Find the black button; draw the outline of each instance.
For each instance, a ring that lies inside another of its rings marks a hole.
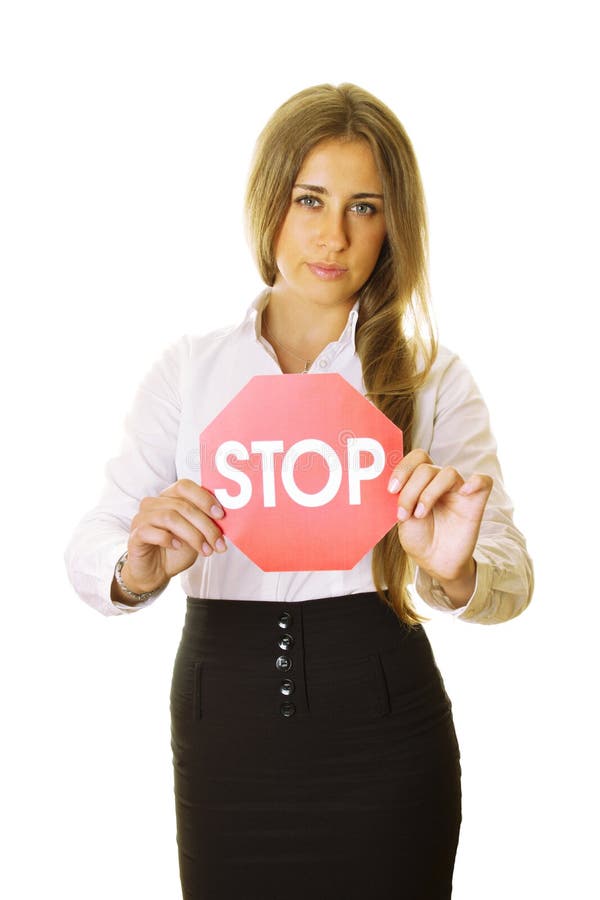
[[[293,679],[283,679],[280,684],[280,693],[286,696],[291,695],[295,689],[295,685]]]
[[[286,650],[291,648],[295,642],[294,637],[288,633],[284,633],[280,638],[278,642],[278,646],[282,649]]]
[[[296,711],[295,704],[291,702],[281,703],[280,709],[281,713],[284,717],[290,717],[294,715]]]
[[[292,615],[288,612],[284,612],[280,615],[278,623],[280,628],[284,629],[288,628],[292,625],[293,621]]]
[[[293,666],[293,662],[291,658],[284,655],[280,655],[276,660],[275,664],[278,671],[287,672],[291,670]]]

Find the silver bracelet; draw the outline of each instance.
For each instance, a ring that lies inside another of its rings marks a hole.
[[[168,582],[161,586],[153,590],[140,593],[133,592],[125,585],[122,579],[122,570],[124,565],[128,558],[128,553],[126,550],[119,559],[115,567],[114,577],[120,588],[127,597],[138,603],[145,601],[160,594],[166,587]]]

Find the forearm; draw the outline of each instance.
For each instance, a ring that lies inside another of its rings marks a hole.
[[[464,606],[470,599],[474,593],[477,579],[477,567],[475,561],[471,558],[468,562],[463,573],[451,580],[444,580],[436,579],[439,585],[454,608],[458,609]]]
[[[472,595],[465,600],[464,609],[447,596],[440,582],[434,579],[426,572],[420,569],[415,572],[414,586],[417,593],[427,605],[437,610],[455,614],[463,621],[475,624],[497,624],[508,621],[521,613],[529,604],[533,588],[533,574],[530,560],[527,554],[522,552],[517,554],[510,564],[501,565],[498,558],[487,558],[478,549],[475,554],[476,564],[476,580]]]

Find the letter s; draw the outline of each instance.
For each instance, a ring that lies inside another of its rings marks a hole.
[[[215,467],[220,474],[239,485],[240,489],[239,494],[231,496],[225,488],[218,488],[214,490],[215,496],[226,509],[238,509],[244,507],[252,497],[252,485],[250,477],[229,464],[228,457],[233,456],[239,460],[249,460],[249,454],[244,445],[239,441],[229,440],[220,445],[215,454]]]

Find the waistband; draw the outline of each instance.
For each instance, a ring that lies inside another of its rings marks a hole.
[[[360,652],[369,652],[396,645],[415,632],[422,631],[421,626],[410,626],[400,620],[393,609],[375,592],[363,593],[293,602],[188,598],[184,632],[184,637],[195,643],[204,654],[225,654],[235,646],[235,653],[253,654],[277,647],[283,651],[301,641],[305,652],[315,657],[340,658]],[[283,637],[289,633],[291,641]]]
[[[403,696],[416,690],[420,697],[426,684],[433,682],[434,696],[440,695],[438,676],[425,632],[420,625],[410,626],[400,621],[392,608],[375,592],[294,602],[217,600],[188,597],[186,618],[175,668],[172,709],[181,712],[193,694],[195,717],[217,720],[234,712],[236,716],[272,715],[302,717],[309,713],[328,717],[334,708],[337,716],[345,711],[353,715],[367,711],[380,717],[389,710],[389,690]]]

